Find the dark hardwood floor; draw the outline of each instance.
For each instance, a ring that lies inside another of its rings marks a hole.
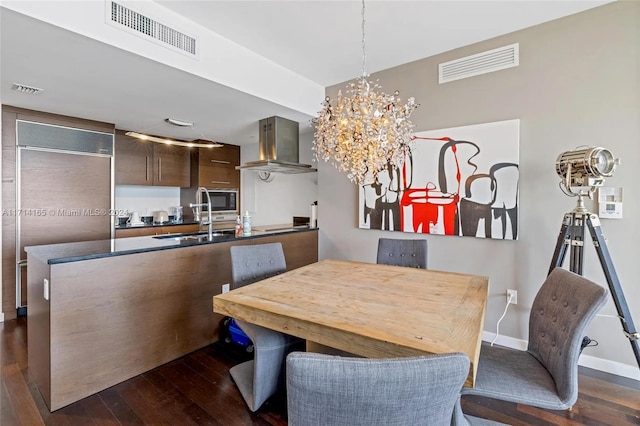
[[[286,425],[286,406],[282,397],[269,400],[256,414],[249,411],[228,373],[229,368],[242,360],[245,355],[224,345],[212,345],[195,352],[56,411],[50,414],[33,382],[27,367],[26,318],[20,318],[0,324],[0,334],[2,379],[0,383],[0,425],[130,425],[137,424],[162,425]],[[572,411],[557,412],[475,397],[464,397],[462,409],[469,414],[516,425],[640,425],[640,382],[581,368],[579,381],[580,393],[578,401]]]

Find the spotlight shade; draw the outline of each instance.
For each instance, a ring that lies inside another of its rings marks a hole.
[[[617,163],[610,151],[605,149],[602,149],[595,153],[594,163],[593,166],[594,170],[598,172],[602,176],[608,177],[613,175],[613,172]]]
[[[601,147],[589,147],[587,148],[564,152],[559,155],[556,161],[556,173],[566,182],[566,186],[598,186],[603,184],[604,178],[612,176],[616,166],[619,162],[610,151]]]

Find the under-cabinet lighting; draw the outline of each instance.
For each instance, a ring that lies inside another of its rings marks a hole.
[[[143,140],[171,145],[175,145],[188,147],[207,148],[213,148],[222,147],[223,145],[215,142],[205,143],[184,141],[176,140],[149,135],[130,131],[125,133],[128,136],[134,137]]]

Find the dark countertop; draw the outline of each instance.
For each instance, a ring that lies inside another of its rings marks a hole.
[[[170,237],[164,235],[159,238],[152,236],[148,236],[103,240],[32,246],[24,248],[29,254],[49,264],[57,264],[124,255],[193,246],[197,245],[210,244],[271,236],[276,235],[302,232],[317,231],[318,228],[293,228],[291,229],[270,231],[266,232],[256,231],[249,236],[236,237],[232,235],[213,236],[211,240],[206,237],[200,240],[179,240],[175,237],[185,234],[174,234]]]

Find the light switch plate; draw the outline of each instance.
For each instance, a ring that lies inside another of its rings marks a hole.
[[[222,287],[222,293],[225,293],[229,291],[230,289],[230,284],[226,283],[228,284],[223,284]]]

